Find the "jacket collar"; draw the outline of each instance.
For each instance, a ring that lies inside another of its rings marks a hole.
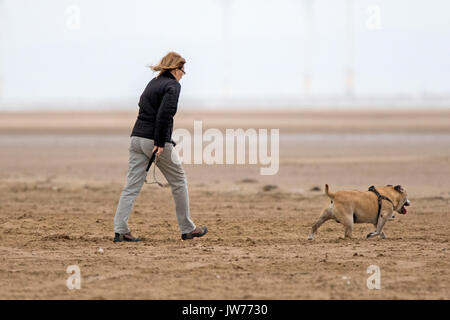
[[[161,75],[162,76],[168,77],[176,80],[175,76],[168,70],[164,71]]]

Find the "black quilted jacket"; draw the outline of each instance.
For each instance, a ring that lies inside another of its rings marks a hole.
[[[173,118],[176,113],[181,86],[174,76],[168,71],[166,71],[159,76],[152,79],[146,87],[140,98],[139,105],[139,113],[131,134],[131,136],[136,136],[153,139],[156,146],[163,147],[166,142],[172,142],[171,138],[173,129]]]

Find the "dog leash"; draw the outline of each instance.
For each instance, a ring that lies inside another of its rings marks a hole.
[[[157,153],[158,149],[156,149],[152,154],[152,155],[146,169],[147,174],[153,162],[155,162],[155,164],[153,168],[153,177],[155,181],[151,182],[147,182],[147,177],[144,182],[147,184],[157,184],[161,187],[163,187],[163,184],[157,181],[156,176],[155,169],[156,171],[156,164],[158,160],[159,156]]]
[[[146,178],[144,182],[147,184],[152,184],[156,183],[157,184],[161,187],[163,187],[165,186],[161,183],[157,181],[156,176],[155,169],[156,171],[156,164],[158,160],[159,156],[157,153],[158,149],[154,150],[151,157],[146,169],[147,174],[153,162],[155,162],[155,165],[153,169],[153,177],[155,181],[151,182],[147,182],[147,180]],[[174,142],[172,138],[170,141],[174,148],[176,145],[175,140]]]
[[[370,186],[368,190],[369,191],[373,192],[377,196],[378,202],[378,207],[377,220],[377,224],[378,226],[378,222],[381,210],[382,200],[386,200],[390,202],[393,206],[394,208],[394,205],[392,201],[387,197],[382,195],[378,192],[374,186]]]

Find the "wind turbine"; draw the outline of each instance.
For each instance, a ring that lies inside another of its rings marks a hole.
[[[221,0],[223,11],[223,27],[224,61],[224,75],[222,89],[222,94],[225,101],[229,100],[231,93],[231,84],[232,60],[231,53],[232,55],[231,38],[231,13],[233,1],[231,0]]]
[[[304,84],[304,93],[306,97],[311,97],[312,81],[312,68],[314,52],[314,32],[315,28],[314,23],[314,7],[313,9],[314,1],[312,0],[304,0],[303,2],[305,10],[305,15],[304,13],[305,20],[304,27],[305,25],[304,50]]]
[[[4,74],[4,69],[3,71],[4,63],[4,59],[5,41],[6,24],[5,19],[5,9],[4,0],[0,0],[0,109],[2,106],[3,102]]]
[[[345,81],[346,95],[351,98],[354,94],[354,52],[355,48],[354,37],[354,0],[346,0],[346,15],[345,20],[346,26],[346,35],[345,40],[346,56],[345,77]]]

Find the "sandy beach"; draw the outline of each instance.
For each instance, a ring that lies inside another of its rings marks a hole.
[[[205,238],[181,242],[170,189],[146,184],[136,201],[129,221],[134,234],[146,239],[138,244],[113,243],[113,217],[126,178],[129,137],[137,113],[121,111],[101,112],[0,112],[0,284],[0,299],[450,299],[450,293],[450,110],[328,111],[279,111],[269,112],[178,112],[175,118],[175,128],[193,129],[194,120],[201,120],[204,128],[280,129],[279,170],[276,175],[260,176],[261,164],[225,165],[184,164],[189,186],[192,219],[199,225],[207,225],[210,231]],[[374,226],[359,224],[354,226],[353,239],[343,239],[343,226],[331,221],[324,224],[313,241],[306,240],[309,230],[329,200],[323,193],[325,182],[334,190],[354,189],[365,190],[372,185],[401,184],[407,191],[412,204],[406,215],[398,215],[384,227],[387,239],[365,239]],[[68,290],[66,268],[71,265],[79,265],[83,282],[80,290]],[[369,290],[366,285],[369,265],[378,265],[381,271],[381,290]],[[158,179],[165,182],[161,173],[157,170]]]

